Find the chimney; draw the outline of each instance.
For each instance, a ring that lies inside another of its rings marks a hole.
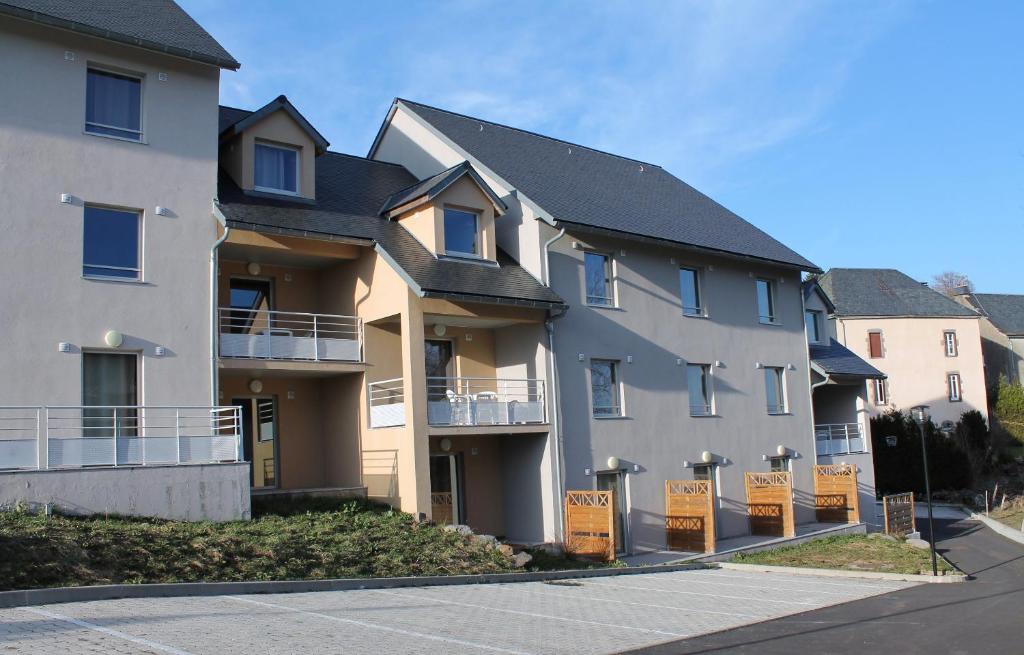
[[[953,296],[965,296],[970,295],[970,290],[969,286],[960,286],[953,288]]]

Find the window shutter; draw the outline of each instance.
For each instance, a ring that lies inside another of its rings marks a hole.
[[[881,333],[873,332],[869,334],[869,349],[870,357],[875,358],[881,358],[882,356]]]

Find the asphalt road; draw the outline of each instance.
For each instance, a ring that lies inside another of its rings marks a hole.
[[[936,519],[937,550],[974,579],[962,584],[930,584],[748,626],[630,652],[657,655],[713,653],[802,654],[837,653],[901,653],[1010,655],[1024,653],[1024,546],[1004,538],[978,523],[967,520]],[[927,536],[927,522],[919,521],[918,525]]]

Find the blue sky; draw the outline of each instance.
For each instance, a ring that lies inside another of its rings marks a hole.
[[[892,2],[485,2],[292,2],[257,0],[179,0],[242,64],[241,71],[222,74],[222,103],[252,109],[284,92],[339,151],[364,155],[394,96],[400,96],[659,164],[822,266],[896,267],[922,281],[947,268],[967,273],[980,291],[1024,293],[1024,278],[1010,261],[1022,253],[1024,218],[1024,35],[1024,3]]]

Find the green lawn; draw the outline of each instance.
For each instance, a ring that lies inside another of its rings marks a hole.
[[[732,561],[739,563],[784,566],[887,572],[908,574],[931,573],[930,552],[926,549],[919,549],[900,541],[894,541],[878,535],[848,535],[830,537],[794,546],[753,553],[736,555]],[[940,558],[938,563],[940,572],[955,572],[954,568]]]
[[[18,512],[0,512],[0,589],[130,583],[314,579],[352,577],[474,574],[513,571],[511,559],[496,549],[433,525],[415,523],[410,515],[362,503],[335,504],[332,511],[312,511],[281,515],[264,515],[254,520],[222,523],[123,518],[92,518],[47,517]]]

